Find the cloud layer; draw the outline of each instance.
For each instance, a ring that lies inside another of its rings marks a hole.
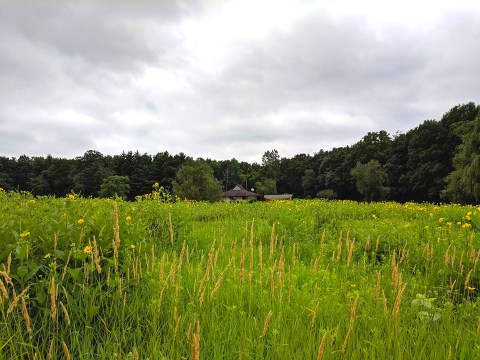
[[[336,2],[284,2],[263,2],[159,1],[80,2],[72,1],[27,2],[5,1],[0,4],[0,156],[32,155],[77,156],[91,148],[107,155],[130,150],[154,154],[160,151],[181,152],[196,157],[258,161],[265,150],[276,148],[282,156],[291,156],[354,143],[369,131],[406,131],[427,119],[438,118],[452,106],[470,101],[479,102],[478,77],[480,70],[480,10],[455,4],[433,12],[425,11],[425,16],[392,18],[395,13],[377,14],[364,9],[343,11]]]

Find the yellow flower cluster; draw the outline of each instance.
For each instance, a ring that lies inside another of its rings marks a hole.
[[[84,223],[84,219],[82,218],[81,218],[76,222],[80,225],[82,225]]]
[[[83,250],[84,253],[87,254],[91,254],[92,250],[92,247],[90,246],[85,246]]]
[[[30,235],[30,232],[26,230],[24,231],[20,234],[21,239],[22,238],[24,238]]]

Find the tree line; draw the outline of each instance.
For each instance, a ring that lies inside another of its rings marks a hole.
[[[263,154],[261,164],[235,160],[194,159],[182,153],[173,155],[166,151],[152,155],[129,151],[118,155],[105,155],[92,149],[73,159],[57,158],[50,155],[46,157],[31,157],[23,155],[18,158],[0,157],[0,187],[6,190],[29,191],[36,195],[47,195],[64,196],[72,191],[86,197],[108,197],[114,194],[133,200],[137,196],[151,192],[155,184],[184,197],[213,201],[220,193],[240,184],[248,190],[253,189],[260,194],[291,193],[297,198],[325,198],[375,201],[382,200],[428,202],[441,202],[478,203],[480,199],[480,106],[470,102],[455,106],[445,113],[440,120],[426,120],[421,124],[405,133],[389,134],[385,131],[370,132],[355,144],[326,151],[322,150],[313,154],[298,154],[291,158],[281,157],[277,150],[268,150]],[[207,188],[212,194],[208,196],[202,194]]]

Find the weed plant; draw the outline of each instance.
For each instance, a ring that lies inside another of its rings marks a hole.
[[[64,198],[34,197],[28,193],[0,192],[0,359],[449,359],[480,359],[480,236],[480,208],[455,205],[372,203],[316,200],[239,204],[178,201],[157,188],[150,194],[130,203],[117,199],[85,199],[72,194]]]

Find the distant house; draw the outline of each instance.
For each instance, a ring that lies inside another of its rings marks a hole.
[[[293,196],[293,194],[282,194],[278,195],[264,195],[264,199],[267,201],[280,200],[292,200]]]
[[[225,192],[224,191],[222,195],[225,202],[240,202],[250,197],[253,197],[258,198],[260,195],[254,192],[246,190],[242,186],[238,185],[231,190]]]

